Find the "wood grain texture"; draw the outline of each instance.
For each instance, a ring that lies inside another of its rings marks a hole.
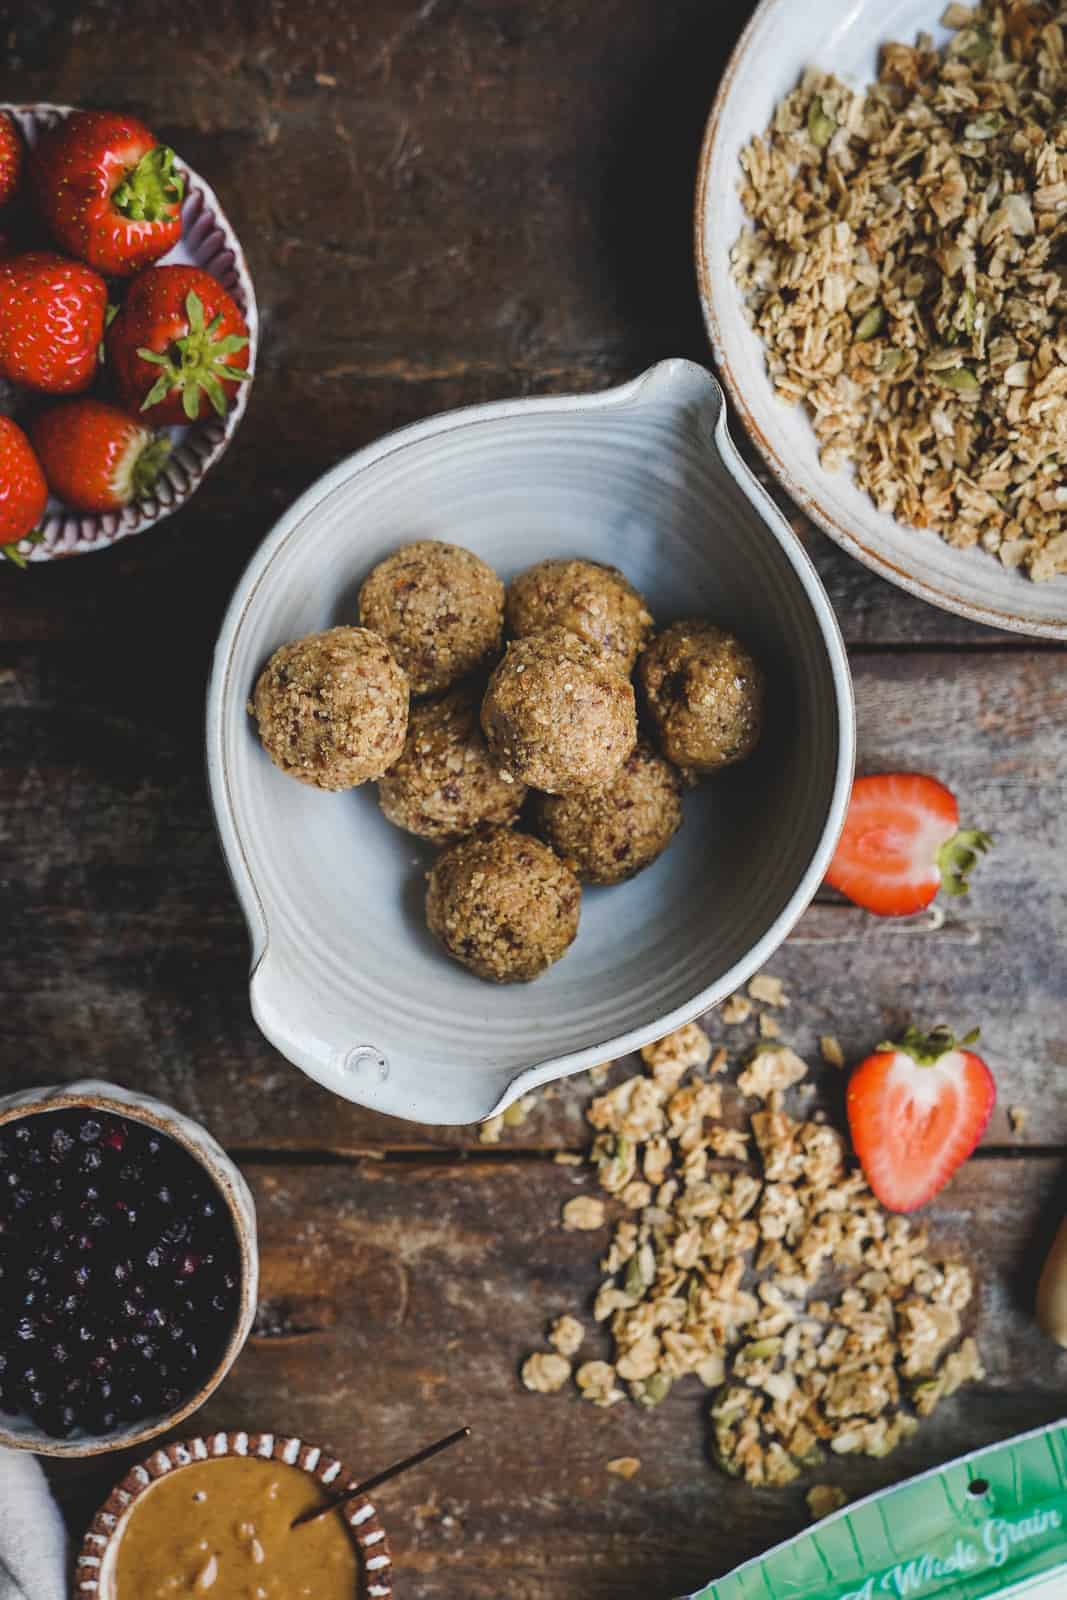
[[[422,1130],[341,1104],[289,1066],[260,1038],[247,1009],[246,937],[214,837],[202,769],[201,712],[206,639],[193,662],[187,636],[201,633],[198,619],[162,611],[131,618],[125,631],[89,651],[83,644],[0,649],[0,993],[0,1081],[12,1088],[92,1073],[156,1093],[213,1126],[233,1148],[358,1148],[472,1144],[475,1130]],[[795,992],[796,1042],[808,1050],[820,1031],[834,1032],[854,1056],[909,1020],[982,1025],[1005,1105],[1023,1104],[1032,1112],[1026,1137],[1042,1146],[1067,1144],[1067,1099],[1055,1086],[1067,1062],[1067,1005],[1061,959],[1067,827],[1062,776],[1067,732],[1067,679],[1058,653],[860,654],[855,659],[862,768],[931,766],[960,793],[966,819],[995,833],[996,849],[979,868],[971,897],[946,905],[944,926],[879,921],[840,904],[813,907],[773,965]],[[521,1142],[573,1145],[581,1136],[578,1099],[562,1090],[549,1113]],[[1000,1113],[986,1138],[1004,1144],[1007,1124]]]
[[[280,511],[327,467],[385,432],[446,408],[511,396],[604,388],[671,354],[708,362],[691,264],[690,207],[699,144],[713,88],[751,0],[185,0],[59,0],[47,6],[0,0],[0,96],[135,109],[214,184],[248,251],[264,318],[262,362],[246,421],[224,463],[179,517],[103,556],[0,576],[0,1091],[93,1073],[154,1092],[200,1119],[241,1156],[259,1203],[264,1250],[261,1331],[196,1425],[287,1429],[331,1445],[367,1471],[470,1419],[478,1442],[381,1495],[399,1557],[399,1593],[425,1600],[668,1600],[803,1526],[802,1490],[750,1492],[707,1466],[702,1391],[679,1386],[655,1414],[524,1394],[516,1370],[554,1313],[589,1304],[597,1242],[558,1229],[558,1208],[583,1177],[547,1157],[586,1144],[587,1076],[556,1087],[491,1151],[473,1131],[411,1128],[338,1103],[268,1049],[247,1012],[247,941],[214,838],[202,769],[203,694],[214,636],[236,577]],[[929,1210],[934,1233],[976,1255],[987,1382],[946,1407],[896,1456],[827,1470],[855,1494],[1060,1414],[1067,1359],[1039,1337],[1030,1318],[1034,1274],[1057,1216],[1067,1135],[1067,1004],[1061,954],[1067,923],[1067,711],[1063,653],[1009,639],[925,606],[864,571],[792,510],[771,484],[822,574],[853,652],[863,767],[920,765],[952,782],[970,819],[998,835],[970,898],[913,922],[885,925],[824,894],[772,965],[793,994],[782,1030],[812,1061],[818,1033],[836,1033],[851,1059],[907,1021],[981,1022],[1001,1101],[982,1151]],[[127,1462],[116,1458],[53,1471],[72,1529],[79,1530]],[[840,1120],[843,1074],[817,1065],[812,1098]],[[643,1459],[631,1484],[606,1475],[605,1461],[623,1453]],[[1012,1104],[1031,1113],[1021,1137],[1006,1122]],[[755,1031],[710,1026],[739,1049]]]
[[[839,1481],[853,1498],[957,1454],[1060,1415],[1067,1357],[1036,1332],[1030,1318],[1029,1252],[1046,1231],[1058,1162],[1031,1160],[1025,1187],[1016,1161],[986,1160],[966,1168],[943,1195],[931,1220],[935,1239],[948,1255],[968,1258],[980,1274],[986,1382],[944,1404],[908,1445],[882,1462],[848,1459],[787,1490],[753,1491],[710,1466],[706,1453],[707,1394],[695,1379],[677,1385],[661,1408],[645,1413],[627,1403],[600,1412],[570,1390],[554,1396],[529,1395],[517,1380],[520,1361],[543,1343],[547,1320],[567,1310],[583,1317],[591,1358],[601,1347],[589,1310],[605,1235],[566,1233],[557,1221],[563,1201],[591,1184],[588,1175],[547,1162],[450,1166],[367,1163],[354,1167],[250,1169],[264,1245],[263,1299],[278,1332],[252,1341],[228,1382],[197,1418],[197,1427],[294,1431],[334,1449],[358,1473],[372,1470],[467,1421],[476,1429],[473,1441],[380,1493],[380,1507],[397,1553],[397,1593],[425,1600],[609,1600],[670,1600],[806,1524],[802,1494],[811,1481]],[[87,1515],[125,1465],[116,1458],[53,1475],[75,1524]],[[642,1470],[630,1484],[607,1475],[605,1462],[621,1454],[640,1457]]]
[[[261,364],[248,415],[224,466],[171,524],[87,565],[0,576],[0,639],[102,637],[138,606],[172,605],[216,618],[240,568],[279,512],[326,467],[387,430],[456,405],[527,394],[603,388],[670,354],[709,361],[694,282],[690,217],[698,151],[717,76],[750,9],[749,0],[606,0],[605,4],[496,0],[337,0],[312,11],[300,0],[254,5],[193,0],[178,13],[162,0],[34,7],[0,0],[0,96],[126,107],[143,115],[215,186],[249,254],[263,318]],[[798,518],[851,638],[865,643],[992,642],[996,634],[931,609],[871,576]]]

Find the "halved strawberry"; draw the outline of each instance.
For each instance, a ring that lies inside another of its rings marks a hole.
[[[31,426],[31,436],[51,491],[69,506],[87,512],[104,512],[122,507],[150,492],[169,453],[171,441],[112,405],[87,397],[60,403],[41,413]]]
[[[977,1030],[958,1042],[943,1025],[926,1035],[911,1027],[900,1042],[884,1044],[853,1071],[847,1090],[847,1114],[854,1147],[872,1191],[889,1210],[908,1213],[930,1200],[974,1150],[987,1126],[996,1098],[995,1082],[985,1062],[967,1047],[977,1041]]]
[[[921,773],[902,772],[861,777],[855,781],[844,830],[826,877],[828,883],[860,906],[882,916],[910,915],[927,907],[941,889],[955,897],[969,890],[968,875],[979,858],[993,844],[990,835],[977,830],[960,830],[957,801],[949,789],[937,780]]]

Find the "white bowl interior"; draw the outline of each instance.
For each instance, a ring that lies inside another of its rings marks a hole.
[[[721,395],[701,370],[673,362],[678,377],[587,403],[585,412],[537,402],[510,414],[445,418],[411,443],[393,442],[341,466],[283,521],[241,586],[219,646],[209,719],[209,752],[220,831],[254,935],[253,1009],[266,1034],[292,1059],[347,1097],[422,1120],[460,1122],[486,1115],[524,1068],[550,1077],[608,1057],[623,1036],[655,1037],[676,1014],[694,1015],[722,997],[780,941],[821,877],[851,770],[851,708],[844,660],[830,611],[799,546],[764,498],[740,465],[755,504],[717,457],[710,434],[720,418]],[[336,796],[312,791],[275,770],[260,747],[246,705],[259,668],[284,640],[356,618],[357,589],[371,566],[403,542],[428,536],[468,545],[508,579],[536,559],[577,554],[618,565],[646,594],[658,620],[700,613],[739,631],[767,667],[771,685],[769,724],[757,757],[687,796],[683,830],[659,863],[625,886],[586,890],[578,939],[565,959],[532,985],[493,987],[448,959],[424,926],[424,886],[433,851],[385,822],[372,785]]]
[[[751,138],[768,127],[776,103],[795,86],[804,68],[816,64],[857,88],[875,78],[880,46],[891,39],[913,42],[917,32],[928,31],[940,45],[951,35],[940,24],[944,0],[820,0],[817,5],[797,6],[793,0],[763,0],[725,76],[706,142],[697,201],[696,224],[701,295],[719,369],[746,424],[778,476],[801,505],[844,547],[890,580],[938,605],[1004,628],[1053,637],[1067,637],[1067,575],[1038,585],[981,550],[954,550],[933,534],[908,528],[877,509],[847,471],[829,474],[819,464],[814,433],[803,410],[776,398],[766,371],[764,347],[745,316],[741,294],[731,276],[729,253],[746,219],[739,196],[740,154]]]

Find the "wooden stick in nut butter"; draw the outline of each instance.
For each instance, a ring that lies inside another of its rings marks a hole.
[[[1059,1228],[1041,1274],[1037,1291],[1036,1312],[1039,1328],[1061,1346],[1067,1347],[1067,1217]]]

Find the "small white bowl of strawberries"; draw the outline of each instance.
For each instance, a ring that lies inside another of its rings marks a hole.
[[[43,105],[0,107],[0,555],[20,566],[101,549],[149,527],[182,506],[224,452],[245,411],[256,356],[259,316],[242,249],[211,188],[137,117]]]

